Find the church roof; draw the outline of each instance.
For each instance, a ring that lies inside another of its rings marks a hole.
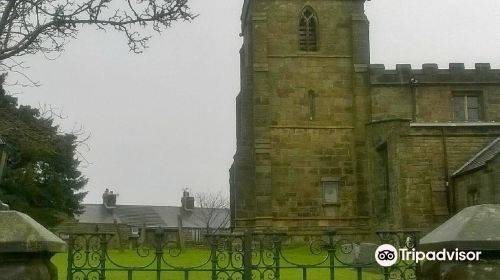
[[[500,153],[500,138],[497,138],[489,144],[475,155],[472,158],[456,171],[453,173],[453,177],[459,176],[471,171],[484,167],[486,164]]]

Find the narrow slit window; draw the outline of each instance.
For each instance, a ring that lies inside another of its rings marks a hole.
[[[316,96],[314,91],[312,90],[311,89],[308,93],[309,103],[309,120],[312,121],[315,119],[316,111]]]
[[[318,51],[318,21],[316,15],[314,11],[311,7],[307,7],[302,10],[299,23],[299,46],[300,50],[305,51]]]

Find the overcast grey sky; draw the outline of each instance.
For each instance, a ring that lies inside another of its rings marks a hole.
[[[39,88],[24,88],[18,97],[23,104],[47,103],[63,109],[68,118],[59,122],[68,131],[75,125],[83,125],[92,136],[88,142],[90,150],[80,149],[90,163],[81,168],[89,180],[86,190],[90,192],[84,202],[99,203],[103,189],[109,187],[119,193],[118,203],[129,204],[179,205],[182,188],[188,187],[195,191],[228,191],[228,172],[235,149],[235,98],[239,89],[240,12],[243,0],[190,0],[192,9],[201,15],[192,23],[177,22],[168,32],[154,38],[143,55],[129,53],[124,37],[112,32],[104,33],[88,29],[81,32],[77,40],[73,40],[57,60],[50,61],[40,57],[28,57],[29,75],[43,84]],[[451,62],[464,62],[469,69],[476,62],[490,62],[494,68],[500,68],[500,0],[373,0],[366,3],[366,12],[371,23],[371,47],[372,63],[384,63],[390,69],[397,63],[412,63],[415,69],[423,63],[434,62],[445,68]]]

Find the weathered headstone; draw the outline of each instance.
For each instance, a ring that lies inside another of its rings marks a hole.
[[[353,265],[366,265],[375,263],[375,257],[374,259],[376,248],[379,247],[375,244],[367,243],[349,243],[338,246],[336,249],[336,256],[339,261],[344,264]]]
[[[375,257],[375,252],[378,246],[377,244],[369,243],[361,243],[359,247],[358,255],[356,257],[356,263],[359,264],[363,265],[372,264],[376,262]]]

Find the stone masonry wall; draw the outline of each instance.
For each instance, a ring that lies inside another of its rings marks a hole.
[[[445,220],[452,211],[448,207],[447,189],[450,182],[451,173],[464,163],[493,139],[487,136],[473,136],[449,135],[445,136],[446,150],[444,149],[442,136],[436,130],[435,135],[412,131],[408,136],[402,138],[399,150],[400,158],[399,162],[401,175],[399,179],[401,192],[400,197],[402,205],[403,221],[405,221],[404,227],[413,228],[428,229]],[[445,165],[445,157],[447,157],[447,169]]]
[[[243,24],[244,45],[242,49],[242,64],[250,63],[242,67],[242,91],[238,99],[238,124],[244,130],[252,132],[247,142],[240,133],[235,163],[231,171],[235,196],[236,226],[244,226],[293,228],[304,224],[299,221],[315,221],[305,225],[320,227],[334,226],[353,227],[359,222],[366,227],[366,217],[359,217],[357,208],[358,190],[357,182],[362,181],[356,178],[355,141],[353,134],[356,104],[353,92],[356,83],[353,79],[353,56],[359,56],[360,63],[368,57],[367,26],[359,25],[355,30],[357,38],[353,44],[353,15],[363,15],[363,1],[313,1],[309,2],[281,0],[276,1],[256,0],[246,2],[242,18]],[[314,52],[299,51],[298,34],[299,15],[306,5],[312,7],[316,11],[318,22],[319,51]],[[340,204],[335,206],[323,205],[322,177],[337,177],[341,179]],[[357,16],[356,20],[362,23],[363,17]],[[245,156],[246,165],[241,164]],[[251,113],[251,123],[247,121]],[[354,52],[353,47],[360,51]]]
[[[371,124],[372,140],[368,149],[372,151],[370,162],[374,165],[376,161],[375,149],[382,143],[387,143],[389,154],[389,169],[391,197],[391,220],[390,224],[383,224],[383,219],[377,219],[376,224],[383,227],[429,230],[446,219],[451,212],[449,208],[448,187],[451,181],[451,174],[500,134],[498,128],[471,127],[410,127],[409,122],[403,121],[389,121]],[[383,203],[377,193],[379,189],[376,184],[376,177],[380,175],[372,165],[370,176],[373,180],[371,184],[374,213],[377,218],[377,205]]]
[[[272,173],[273,196],[277,203],[273,205],[273,217],[308,217],[327,216],[332,218],[347,217],[354,217],[356,208],[355,202],[354,174],[352,163],[354,159],[350,153],[351,131],[345,130],[323,129],[319,130],[297,129],[273,129]],[[330,206],[324,205],[322,186],[320,180],[325,177],[337,177],[341,180],[339,206]],[[323,143],[336,143],[336,146],[328,146]]]
[[[500,69],[490,69],[490,64],[476,64],[476,69],[465,69],[462,63],[451,63],[449,69],[438,69],[436,64],[424,64],[421,69],[411,69],[410,65],[397,65],[395,70],[385,70],[384,65],[371,65],[370,78],[371,82],[372,116],[373,121],[398,118],[403,119],[411,119],[417,122],[448,122],[453,121],[453,95],[457,93],[470,92],[478,93],[480,97],[481,120],[488,122],[495,121],[500,122]],[[413,84],[409,82],[413,79]]]
[[[451,177],[454,172],[487,144],[500,134],[500,70],[490,68],[489,64],[476,64],[475,69],[465,69],[463,64],[451,63],[449,69],[438,69],[437,64],[424,64],[422,69],[411,69],[411,65],[397,65],[395,70],[386,70],[383,65],[370,65],[370,76],[371,118],[369,129],[370,140],[367,147],[370,156],[369,183],[372,194],[373,212],[376,218],[375,224],[384,227],[418,229],[427,230],[446,219],[453,209],[450,191]],[[481,103],[481,122],[454,122],[453,109],[453,95],[462,92],[474,92],[480,95]],[[391,222],[386,223],[379,213],[384,207],[376,206],[384,203],[385,194],[377,184],[380,171],[376,169],[377,159],[376,149],[383,143],[388,145],[389,161],[390,207],[394,210],[389,213]]]
[[[252,221],[255,216],[254,169],[254,155],[253,96],[252,85],[253,75],[253,52],[251,51],[253,47],[252,16],[254,9],[254,3],[246,0],[244,4],[244,10],[242,16],[242,32],[244,40],[240,53],[241,90],[236,99],[236,129],[237,149],[234,158],[234,162],[230,170],[230,190],[231,212],[231,224],[232,228],[239,227],[250,227],[255,225]]]
[[[500,166],[500,158],[496,157],[486,164],[486,166],[474,171],[470,173],[464,174],[458,177],[454,178],[454,190],[456,206],[456,213],[466,207],[473,205],[474,201],[471,201],[470,192],[477,192],[477,201],[474,203],[481,204],[496,204],[500,203],[500,184],[498,184],[499,180]]]

